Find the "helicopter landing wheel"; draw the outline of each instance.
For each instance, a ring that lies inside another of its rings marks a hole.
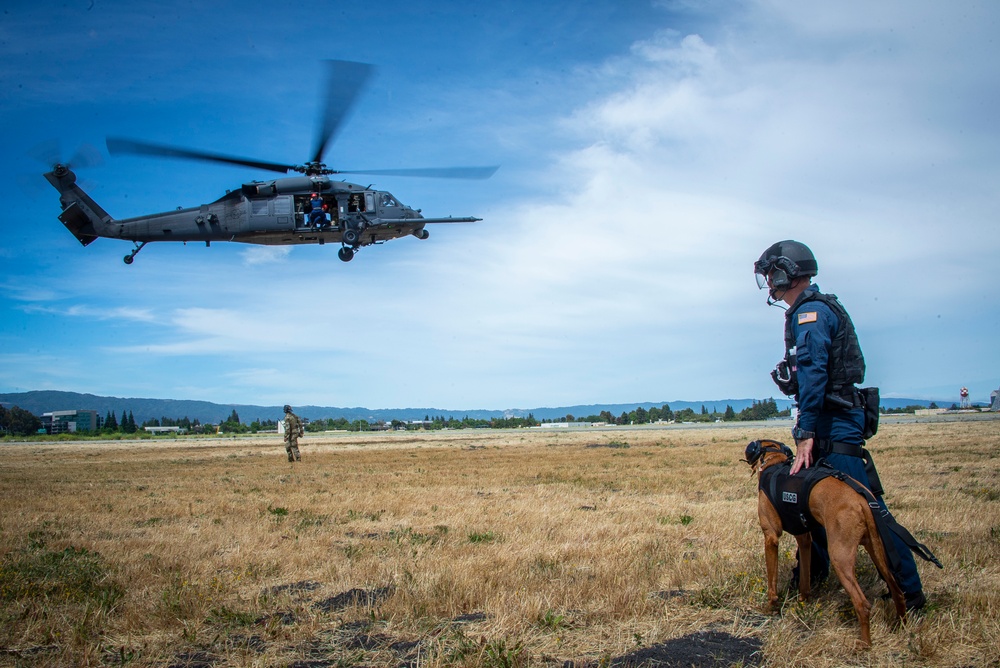
[[[124,256],[123,260],[127,266],[133,263],[135,256],[148,242],[135,242],[135,247],[130,254]]]
[[[353,245],[359,241],[360,235],[358,231],[353,229],[346,229],[343,234],[343,240],[346,244]]]
[[[341,248],[338,252],[338,257],[344,262],[348,262],[352,260],[354,256],[354,250],[346,246]]]

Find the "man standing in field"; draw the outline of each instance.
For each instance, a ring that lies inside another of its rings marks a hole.
[[[818,264],[811,250],[800,242],[788,240],[773,244],[761,255],[754,267],[759,289],[768,288],[768,305],[787,304],[785,327],[785,357],[771,375],[783,394],[795,397],[799,415],[792,433],[796,446],[792,475],[822,459],[831,466],[858,481],[874,493],[883,512],[887,513],[877,475],[868,476],[875,466],[869,461],[866,468],[864,444],[866,413],[858,385],[864,381],[865,363],[852,321],[835,295],[823,294],[811,280],[818,272]],[[913,555],[904,541],[892,532],[892,538],[901,561],[895,576],[905,596],[907,609],[922,609],[926,601]],[[829,569],[825,530],[814,528],[810,579],[821,581],[828,577]],[[793,581],[797,582],[798,566],[793,571]],[[877,411],[877,398],[870,408]]]
[[[301,419],[293,413],[290,405],[284,405],[285,416],[284,423],[284,439],[289,462],[293,462],[300,461],[300,452],[298,446],[298,438],[304,435],[304,429]]]

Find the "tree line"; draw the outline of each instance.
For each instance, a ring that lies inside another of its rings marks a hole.
[[[623,425],[645,424],[661,422],[704,422],[764,420],[775,417],[786,417],[790,415],[790,408],[780,412],[774,399],[770,398],[759,402],[754,400],[753,404],[738,413],[729,405],[720,413],[714,405],[711,411],[703,404],[698,412],[691,408],[686,408],[673,411],[667,403],[660,407],[652,407],[648,409],[638,407],[632,411],[624,412],[617,416],[607,411],[602,411],[598,414],[581,417],[568,414],[564,417],[542,422],[581,422]]]
[[[554,423],[600,423],[618,425],[630,425],[663,422],[702,422],[762,420],[790,415],[790,409],[780,411],[774,399],[770,398],[759,402],[754,401],[752,405],[737,413],[729,404],[723,412],[718,412],[714,406],[711,412],[703,404],[699,413],[690,407],[673,411],[668,404],[647,409],[640,407],[617,416],[608,411],[586,416],[576,416],[569,414],[561,418],[537,420],[532,413],[524,417],[471,418],[467,416],[462,418],[425,415],[423,421],[408,422],[393,420],[388,423],[382,422],[370,423],[364,420],[349,421],[344,418],[312,420],[306,427],[306,431],[317,432],[331,430],[364,431],[372,429],[423,429],[428,430],[482,428],[503,429],[531,427]]]
[[[756,421],[790,416],[790,409],[779,410],[774,398],[767,398],[737,412],[728,404],[723,411],[702,405],[698,411],[691,408],[672,410],[668,404],[647,409],[641,406],[615,416],[609,410],[586,416],[567,415],[561,418],[537,420],[533,414],[523,417],[471,418],[426,414],[423,421],[406,421],[398,420],[370,422],[364,419],[352,420],[343,417],[313,419],[304,428],[312,433],[333,430],[354,431],[418,429],[430,430],[449,429],[505,429],[530,427],[553,423],[601,423],[617,425],[635,425],[662,422],[705,422]],[[176,426],[191,433],[215,432],[215,425],[203,425],[198,419],[161,417],[148,419],[137,425],[132,413],[123,409],[119,418],[114,411],[108,411],[98,430],[97,434],[135,434],[145,427]],[[26,436],[38,433],[43,427],[40,418],[16,406],[9,409],[0,406],[0,435]],[[278,430],[278,421],[256,419],[246,425],[235,410],[218,424],[218,432],[232,434],[271,432]],[[912,413],[923,406],[913,405],[902,408],[880,409],[883,414]]]

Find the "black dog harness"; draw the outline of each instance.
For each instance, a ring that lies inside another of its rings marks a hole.
[[[791,463],[790,459],[784,463],[772,465],[761,471],[759,478],[759,490],[765,494],[779,515],[783,530],[794,535],[801,535],[821,526],[809,511],[808,500],[813,487],[823,479],[833,477],[845,483],[864,497],[872,513],[879,536],[882,541],[892,572],[898,572],[901,561],[891,534],[896,534],[914,554],[942,569],[942,564],[926,546],[916,540],[908,530],[897,522],[887,510],[883,510],[874,494],[859,482],[821,460],[811,467],[802,470],[795,476],[790,476]],[[767,449],[779,449],[765,441],[757,447],[758,459]],[[784,448],[783,444],[772,442]],[[748,446],[748,455],[752,449]]]
[[[759,482],[759,489],[763,491],[779,515],[783,530],[794,535],[800,535],[809,532],[819,524],[811,514],[808,508],[808,501],[812,488],[820,481],[831,476],[836,476],[840,472],[823,463],[804,470],[794,477],[790,475],[791,463],[787,462],[770,466],[761,472]]]

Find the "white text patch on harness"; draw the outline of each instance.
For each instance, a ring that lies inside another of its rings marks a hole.
[[[811,312],[804,312],[798,314],[798,325],[817,322],[817,311]]]
[[[793,492],[783,491],[782,494],[782,501],[789,503],[797,503],[797,494]]]

